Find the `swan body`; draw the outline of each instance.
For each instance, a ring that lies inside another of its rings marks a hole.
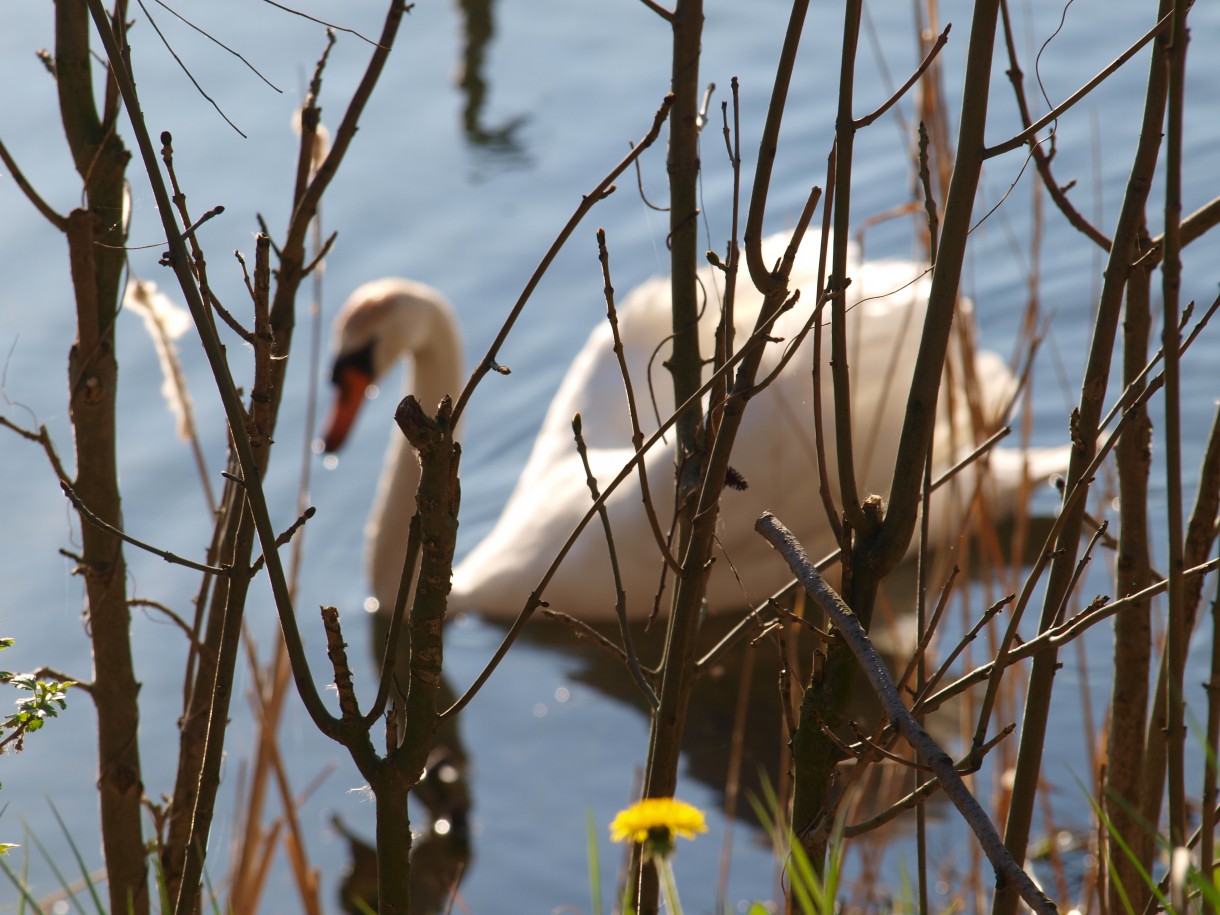
[[[526,465],[497,523],[454,570],[450,607],[501,619],[515,616],[592,502],[573,439],[571,417],[581,412],[590,466],[603,490],[632,456],[631,425],[609,325],[602,321],[578,352],[546,414]],[[744,491],[725,490],[718,527],[720,546],[706,592],[711,610],[728,610],[759,601],[788,580],[788,571],[752,526],[763,510],[771,510],[797,534],[810,554],[818,558],[836,547],[819,496],[813,431],[810,335],[768,388],[750,400],[730,462],[749,484]],[[848,293],[848,340],[857,481],[863,494],[883,491],[893,469],[930,286],[923,265],[897,260],[863,262],[852,252]],[[372,283],[353,294],[337,321],[337,364],[375,339],[371,379],[397,356],[413,356],[416,395],[427,408],[458,388],[455,328],[440,328],[453,312],[436,293],[427,326],[444,338],[442,347],[426,346],[427,330],[389,330],[421,309],[418,284],[411,295],[388,295],[402,280]],[[947,363],[934,438],[934,477],[969,452],[1001,423],[1017,383],[998,355],[984,351],[962,358],[963,347],[954,342]],[[950,546],[960,534],[970,498],[981,484],[994,518],[1012,513],[1029,480],[1045,479],[1067,466],[1066,449],[1021,450],[996,447],[985,464],[934,495],[931,526],[934,545]],[[673,409],[671,380],[653,351],[671,335],[669,281],[658,277],[639,286],[618,306],[620,332],[646,438]],[[415,493],[401,464],[419,468],[396,429],[368,529],[371,583],[381,606],[391,607]],[[652,610],[663,566],[643,504],[638,478],[633,475],[606,500],[630,617],[643,618]],[[614,617],[614,586],[604,533],[597,521],[588,525],[542,595],[552,607],[593,623]],[[771,335],[791,342],[808,319],[817,277],[817,239],[805,239],[789,286],[807,295],[775,323]],[[664,530],[673,511],[674,456],[671,439],[650,449],[644,461],[657,516]],[[750,334],[763,299],[743,277],[736,290],[735,331],[738,344]],[[707,268],[700,277],[710,300],[700,324],[702,352],[710,352],[719,309],[714,291],[720,275]],[[828,439],[833,436],[830,372],[822,371],[823,407]],[[758,377],[765,378],[785,352],[782,344],[768,346]],[[773,264],[788,240],[778,235],[764,242],[764,259]],[[959,331],[972,338],[971,306],[964,300],[958,311]],[[832,440],[826,446],[831,491],[839,493]],[[454,370],[442,378],[441,350],[450,351]],[[395,569],[378,568],[390,553],[399,557]],[[829,332],[818,365],[828,369]],[[374,328],[386,326],[384,342]]]

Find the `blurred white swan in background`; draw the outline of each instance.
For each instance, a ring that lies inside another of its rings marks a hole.
[[[590,464],[603,489],[633,454],[625,395],[608,324],[603,319],[580,349],[555,395],[518,482],[495,526],[455,567],[450,607],[501,620],[515,616],[590,503],[586,477],[573,442],[571,419],[580,411]],[[718,553],[707,591],[712,611],[733,609],[762,599],[789,579],[788,570],[752,527],[763,510],[773,510],[796,534],[816,558],[836,547],[818,493],[813,440],[810,336],[771,386],[749,403],[730,463],[749,483],[745,491],[726,490],[722,501]],[[930,285],[923,265],[901,260],[861,262],[854,252],[849,267],[848,332],[857,480],[863,492],[882,493],[893,468]],[[460,335],[453,309],[436,290],[407,280],[384,278],[355,290],[336,319],[333,380],[338,396],[323,438],[328,452],[340,448],[370,385],[404,357],[415,366],[408,388],[430,412],[446,393],[456,397],[463,382]],[[1000,425],[1017,384],[997,354],[977,351],[967,369],[955,336],[938,405],[933,476],[948,468]],[[366,565],[373,596],[383,609],[393,607],[419,475],[418,460],[395,427],[368,524]],[[651,612],[662,563],[641,499],[638,477],[633,474],[607,501],[630,617],[641,619]],[[595,519],[583,533],[542,596],[554,608],[592,622],[614,618],[614,590],[603,529]],[[643,283],[619,304],[620,330],[646,437],[658,427],[647,393],[649,360],[671,331],[669,280],[657,278]],[[1028,481],[1044,480],[1067,466],[1066,448],[1024,450],[995,447],[985,465],[984,490],[995,521],[1013,513]],[[955,543],[981,471],[975,469],[933,498],[932,539],[939,548]],[[804,290],[800,302],[775,323],[772,335],[791,341],[810,314],[817,275],[817,237],[807,237],[792,272],[790,288]],[[672,512],[674,464],[672,439],[651,449],[645,461],[658,519],[665,530]],[[744,278],[738,284],[734,319],[738,345],[751,332],[762,298]],[[707,267],[700,278],[711,299],[701,321],[702,352],[709,353],[719,312],[715,275]],[[674,409],[664,347],[652,367],[652,386],[661,418]],[[830,372],[821,381],[828,436],[833,436]],[[764,260],[772,264],[787,244],[786,235],[764,241]],[[779,363],[784,345],[771,345],[761,365],[760,379]],[[956,320],[972,339],[970,303],[963,299]],[[826,446],[831,491],[839,493],[832,440]],[[826,368],[830,336],[826,330],[821,365]]]

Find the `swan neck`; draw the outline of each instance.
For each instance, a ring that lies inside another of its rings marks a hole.
[[[383,613],[391,613],[401,577],[411,520],[416,508],[416,498],[421,472],[418,456],[397,427],[391,421],[391,434],[380,481],[366,532],[368,575],[374,597]],[[403,392],[413,394],[428,414],[434,414],[444,396],[458,397],[462,380],[461,338],[451,311],[445,305],[417,299],[416,306],[404,318],[418,323],[411,339],[418,341],[413,348],[404,347],[398,357],[410,362]]]

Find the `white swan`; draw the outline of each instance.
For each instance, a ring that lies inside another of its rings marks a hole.
[[[592,469],[604,488],[633,453],[623,385],[604,320],[577,354],[547,412],[525,468],[496,525],[455,568],[450,606],[498,619],[515,616],[590,503],[585,475],[573,443],[570,420],[580,411]],[[718,556],[708,585],[708,601],[713,610],[733,609],[761,599],[788,580],[788,571],[752,526],[764,509],[774,510],[816,557],[835,547],[818,494],[812,434],[810,337],[768,390],[750,401],[731,464],[749,482],[746,491],[726,491],[722,502]],[[892,470],[930,287],[921,265],[899,260],[864,262],[852,256],[848,322],[857,478],[864,492],[880,492]],[[367,385],[402,356],[415,363],[414,393],[428,409],[460,387],[459,337],[449,304],[432,289],[402,280],[382,280],[357,289],[337,318],[335,380],[340,395],[325,440],[328,451],[340,446]],[[936,469],[945,469],[994,429],[1015,390],[1015,380],[998,355],[980,351],[966,364],[954,343],[941,396],[934,448]],[[368,529],[368,570],[374,598],[385,608],[393,604],[419,467],[395,428]],[[630,616],[642,619],[651,609],[660,577],[661,562],[634,475],[607,500]],[[604,535],[597,522],[588,526],[542,596],[553,607],[594,623],[614,617],[614,592]],[[647,397],[648,362],[670,331],[669,280],[653,278],[637,288],[619,306],[620,329],[646,436],[658,427]],[[1026,480],[1042,480],[1066,467],[1068,450],[994,448],[984,478],[993,518],[1012,513]],[[940,547],[954,543],[979,476],[966,473],[952,496],[948,486],[934,497],[933,539]],[[817,238],[807,238],[793,270],[791,287],[806,290],[804,300],[776,323],[772,335],[791,340],[808,317],[817,270]],[[646,457],[650,488],[663,529],[673,507],[673,445],[658,444]],[[744,279],[738,285],[735,321],[738,342],[750,333],[762,299]],[[709,351],[718,314],[714,287],[720,275],[709,268],[700,277],[712,300],[701,323],[704,352]],[[672,391],[661,353],[654,362],[652,386],[662,418],[672,412]],[[772,264],[788,239],[779,235],[764,242],[764,259]],[[828,371],[822,382],[828,430],[834,425]],[[970,305],[964,301],[958,316],[959,330],[972,337]],[[770,346],[759,377],[777,365],[783,346]],[[838,494],[833,443],[827,444],[831,489]]]

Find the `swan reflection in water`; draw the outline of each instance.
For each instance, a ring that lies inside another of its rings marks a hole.
[[[454,569],[450,611],[477,613],[496,623],[512,620],[590,504],[585,471],[571,439],[572,416],[581,413],[592,473],[604,486],[634,453],[622,379],[608,323],[601,323],[578,352],[548,410],[524,470],[497,523]],[[757,602],[787,582],[789,571],[752,527],[763,510],[774,509],[815,557],[835,548],[820,499],[813,446],[810,336],[786,364],[783,343],[769,346],[758,377],[776,373],[773,383],[751,400],[734,449],[733,466],[749,485],[742,491],[726,491],[721,506],[717,558],[708,581],[707,604],[712,614],[725,614]],[[406,386],[429,411],[463,385],[461,336],[454,310],[438,291],[410,280],[382,279],[356,289],[336,319],[332,380],[337,394],[323,439],[329,453],[341,448],[365,399],[365,392],[402,359],[414,369]],[[878,491],[891,473],[905,416],[905,387],[914,368],[930,283],[924,265],[900,260],[863,262],[854,251],[849,266],[847,329],[852,376],[852,424],[858,479],[865,491]],[[999,426],[1017,389],[1017,381],[995,353],[974,350],[971,304],[963,299],[956,319],[961,338],[950,347],[935,428],[933,478],[954,464]],[[958,540],[974,494],[983,497],[994,520],[1012,516],[1027,494],[1029,481],[1043,480],[1067,467],[1068,449],[995,448],[933,496],[929,521],[931,547],[949,550]],[[366,529],[366,567],[375,613],[374,652],[380,657],[402,567],[420,473],[417,457],[395,427]],[[674,407],[663,370],[649,379],[655,351],[671,336],[669,282],[654,278],[623,299],[618,316],[625,361],[637,390],[652,387],[658,404],[638,417],[646,437]],[[645,621],[652,609],[662,564],[635,476],[606,499],[630,620]],[[613,623],[615,590],[600,526],[589,525],[542,595],[553,607],[589,624]],[[810,318],[818,267],[816,237],[810,237],[795,260],[790,287],[806,292],[770,329],[771,337],[794,342]],[[659,444],[643,460],[654,503],[663,517],[673,503],[673,449]],[[469,799],[460,779],[423,786],[432,815],[449,823],[464,824]],[[749,337],[762,304],[762,296],[744,282],[738,286],[734,320],[737,343]],[[440,737],[439,771],[463,771],[466,757],[455,730]],[[710,353],[720,309],[709,304],[700,322],[701,349]],[[692,727],[731,716],[732,702],[716,699],[705,713],[691,713]],[[764,261],[774,263],[789,240],[781,234],[764,241]],[[839,490],[834,444],[828,441],[826,473],[832,493]],[[717,278],[709,266],[701,275],[702,289],[715,291]],[[765,741],[779,743],[779,703],[772,704],[777,718]],[[822,391],[824,416],[834,416],[829,384]],[[694,765],[725,753],[700,753],[689,758]],[[406,646],[397,653],[405,683]],[[631,683],[620,665],[617,682]],[[762,720],[751,711],[751,729]]]
[[[487,49],[494,35],[494,20],[492,10],[492,0],[458,0],[457,7],[462,19],[462,54],[456,81],[464,97],[462,121],[464,135],[472,146],[507,159],[526,159],[525,149],[516,135],[528,119],[523,115],[513,117],[496,127],[489,127],[484,122],[484,110],[487,99],[488,83],[484,75]]]

